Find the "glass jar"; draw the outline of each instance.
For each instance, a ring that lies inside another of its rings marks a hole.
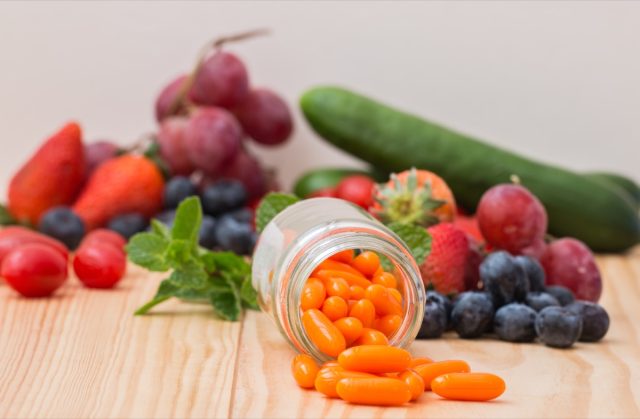
[[[403,296],[403,321],[397,331],[389,338],[390,344],[405,348],[416,338],[424,313],[425,291],[418,267],[406,245],[390,230],[359,207],[340,199],[328,198],[316,198],[302,201],[287,208],[279,214],[266,226],[259,239],[253,255],[252,283],[258,294],[258,301],[263,311],[269,314],[285,337],[298,351],[308,353],[323,362],[331,358],[318,350],[305,333],[301,320],[300,299],[306,281],[316,266],[333,254],[350,249],[370,250],[386,257],[393,266],[392,272],[398,280],[400,290]]]

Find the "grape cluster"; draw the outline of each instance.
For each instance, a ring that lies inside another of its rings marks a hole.
[[[161,155],[173,175],[189,176],[196,172],[202,175],[204,184],[220,179],[236,179],[243,184],[251,200],[259,198],[268,188],[268,177],[260,163],[244,146],[244,139],[250,139],[259,144],[269,146],[281,145],[290,137],[293,127],[292,117],[286,102],[278,95],[267,88],[255,88],[250,85],[248,72],[244,63],[234,54],[218,49],[204,58],[192,74],[178,76],[162,90],[156,101],[156,117],[160,125],[157,137]]]

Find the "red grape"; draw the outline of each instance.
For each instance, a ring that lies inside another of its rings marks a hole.
[[[158,141],[160,148],[160,154],[169,167],[170,171],[175,175],[188,175],[192,173],[194,168],[188,153],[185,137],[185,133],[188,123],[188,119],[184,117],[170,117],[162,121],[158,135]]]
[[[262,167],[257,159],[245,150],[241,150],[237,155],[233,161],[225,168],[220,177],[239,180],[244,185],[250,199],[261,197],[267,190],[267,177]]]
[[[88,177],[93,173],[94,169],[105,161],[110,159],[116,156],[118,152],[118,146],[108,141],[98,141],[85,145],[85,151],[86,173]]]
[[[229,109],[237,105],[243,101],[247,95],[249,90],[249,85],[248,74],[245,66],[239,58],[228,52],[219,51],[214,54],[205,60],[197,74],[189,94],[190,99],[196,104],[210,106],[221,106]]]
[[[5,258],[2,264],[1,275],[11,287],[26,297],[42,297],[49,296],[67,280],[67,260],[57,251],[48,245],[33,243],[20,246],[11,251]]]
[[[327,197],[331,197],[335,198],[336,196],[336,188],[334,187],[324,187],[326,188],[321,188],[314,191],[309,194],[306,198],[314,198]]]
[[[546,285],[560,285],[569,288],[574,294],[577,299],[595,302],[599,300],[602,290],[602,283],[601,276],[593,255],[589,248],[579,240],[571,238],[562,238],[549,244],[541,260],[546,276]]]
[[[85,237],[81,243],[81,247],[89,246],[95,243],[104,243],[109,244],[113,246],[119,250],[124,250],[127,243],[126,239],[118,233],[112,230],[107,229],[103,228],[98,228],[88,233]]]
[[[365,209],[367,209],[374,203],[373,196],[375,184],[371,178],[363,175],[354,175],[344,178],[336,187],[336,197],[346,200],[360,206]]]
[[[538,239],[543,239],[547,226],[547,215],[545,209],[538,199],[525,188],[519,185],[509,184],[501,184],[490,188],[482,197],[478,205],[477,214],[479,226],[483,236],[490,245],[509,251],[513,254],[517,254],[523,249],[531,245]]]
[[[266,145],[275,145],[283,143],[289,138],[293,128],[292,116],[288,107],[284,100],[272,91],[265,89],[253,89],[239,107],[233,111],[237,116],[246,133],[257,142]]]
[[[73,263],[74,270],[79,280],[86,286],[90,288],[111,288],[117,284],[124,275],[126,268],[126,257],[124,251],[118,249],[114,246],[108,243],[102,243],[94,242],[89,245],[87,243],[80,247],[76,253]]]
[[[226,165],[231,163],[240,150],[242,134],[242,129],[233,115],[221,108],[200,108],[190,118],[185,131],[185,138],[188,154],[192,162],[207,175],[216,176]]]
[[[535,240],[532,244],[522,249],[518,254],[531,257],[537,260],[540,260],[542,256],[546,251],[547,245],[543,239],[540,238]]]
[[[156,100],[155,107],[155,113],[157,121],[160,122],[169,116],[177,114],[181,109],[178,107],[172,114],[170,111],[174,101],[175,101],[178,94],[183,83],[186,79],[188,75],[181,75],[168,84],[160,93]]]

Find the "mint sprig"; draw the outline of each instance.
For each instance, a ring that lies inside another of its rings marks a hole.
[[[198,234],[202,220],[202,209],[198,197],[192,197],[183,201],[178,208],[171,231],[158,220],[153,220],[150,232],[137,233],[130,241],[126,248],[130,261],[151,271],[158,272],[171,271],[170,275],[162,281],[154,297],[135,312],[136,315],[144,314],[160,303],[174,297],[189,301],[208,301],[219,318],[234,321],[240,317],[243,308],[258,309],[256,294],[251,285],[250,264],[242,257],[230,252],[213,252],[198,246]]]
[[[281,193],[273,193],[273,192],[266,195],[261,201],[256,211],[256,228],[258,232],[262,232],[265,227],[276,215],[289,206],[294,204],[300,201],[300,198],[294,195]]]

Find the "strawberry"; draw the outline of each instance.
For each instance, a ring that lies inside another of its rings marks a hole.
[[[371,213],[385,223],[396,222],[421,225],[427,227],[442,222],[449,222],[454,219],[456,212],[456,206],[454,196],[445,181],[433,172],[413,168],[402,172],[391,174],[390,179],[387,183],[377,185],[373,193],[374,202],[369,209]]]
[[[83,219],[88,230],[104,226],[113,217],[127,213],[139,213],[146,217],[150,217],[154,215],[162,208],[164,181],[162,174],[155,164],[145,157],[132,155],[124,155],[105,162],[96,169],[73,207],[76,214]]]
[[[458,214],[454,221],[454,224],[468,235],[471,240],[479,244],[485,243],[485,240],[479,228],[478,222],[476,216],[470,216]]]
[[[48,139],[30,159],[14,176],[10,182],[8,196],[8,205],[10,213],[18,220],[25,221],[35,225],[43,213],[54,206],[71,204],[80,190],[84,179],[85,167],[84,149],[81,138],[81,128],[75,123],[68,123],[58,132]]]
[[[465,282],[465,273],[467,260],[469,253],[469,242],[466,234],[452,223],[441,223],[426,229],[432,235],[432,245],[431,252],[420,268],[423,281],[426,287],[432,287],[441,293],[446,294],[461,292],[466,289]]]

